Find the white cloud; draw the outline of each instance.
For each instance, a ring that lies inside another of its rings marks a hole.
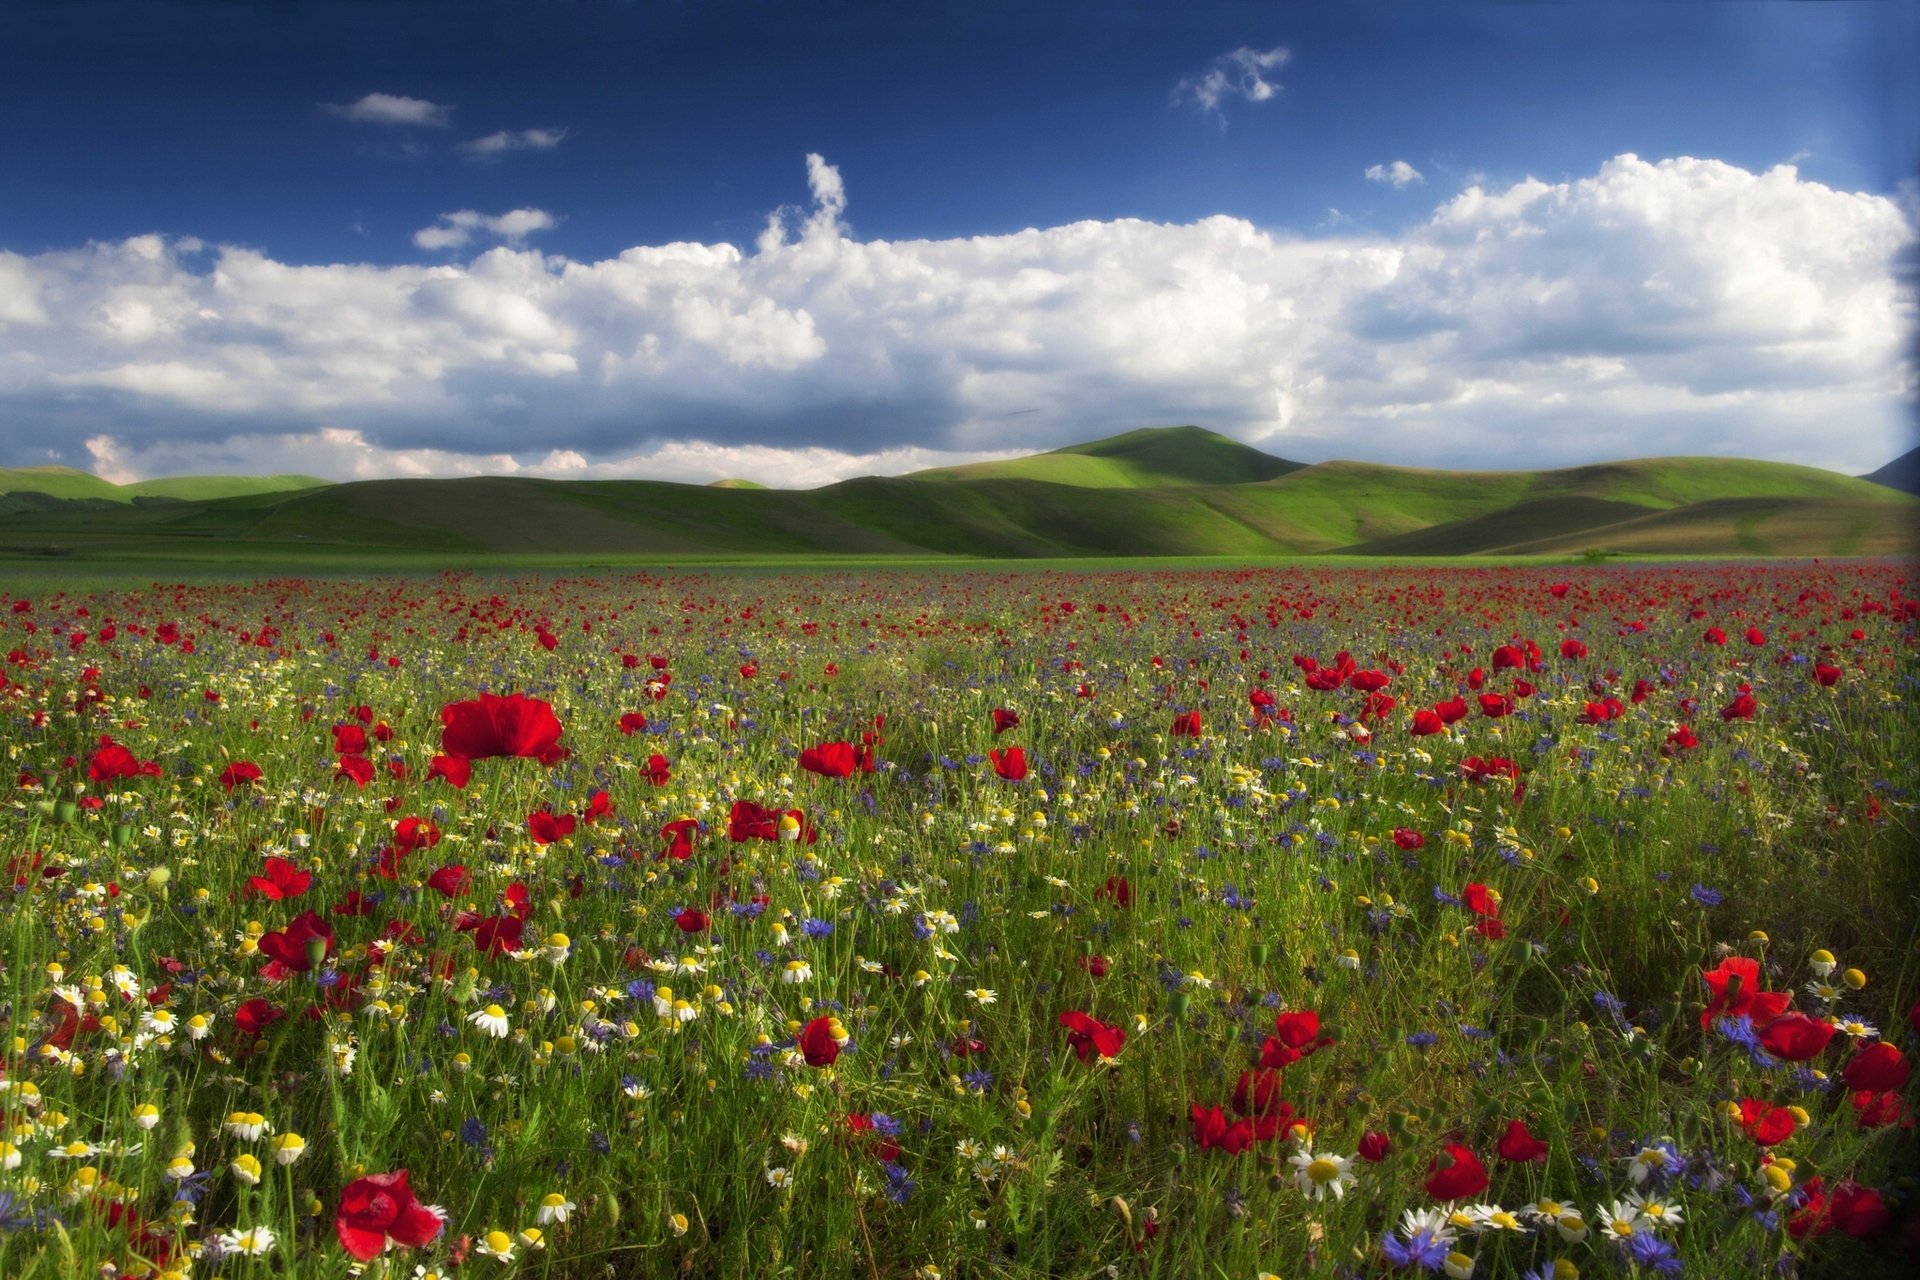
[[[1424,182],[1424,176],[1409,163],[1403,160],[1395,160],[1389,165],[1376,164],[1368,167],[1363,175],[1369,181],[1389,184],[1397,189],[1411,184]]]
[[[1214,59],[1203,72],[1180,79],[1170,98],[1175,105],[1190,101],[1208,113],[1218,113],[1226,99],[1237,97],[1248,102],[1264,102],[1274,97],[1281,87],[1267,77],[1290,59],[1290,50],[1278,46],[1264,51],[1242,46]]]
[[[524,208],[491,217],[472,210],[462,210],[439,215],[435,223],[416,232],[412,238],[417,247],[430,250],[454,249],[467,245],[479,234],[515,245],[521,244],[529,234],[553,228],[558,223],[552,214],[540,209]]]
[[[568,131],[563,128],[544,129],[531,128],[517,131],[501,131],[461,143],[460,150],[478,158],[494,158],[509,152],[531,150],[550,150],[558,146]]]
[[[334,476],[500,472],[705,479],[734,475],[790,486],[1089,439],[1150,422],[1196,422],[1302,460],[1357,456],[1420,466],[1525,467],[1669,453],[1740,454],[1867,472],[1909,447],[1895,255],[1912,252],[1912,230],[1893,198],[1830,189],[1785,166],[1755,173],[1713,160],[1617,158],[1581,180],[1471,186],[1398,235],[1284,235],[1224,216],[1178,226],[1120,219],[945,241],[858,241],[847,227],[848,191],[834,165],[809,157],[810,206],[776,213],[754,247],[673,242],[583,262],[500,243],[463,263],[287,265],[253,250],[151,236],[35,255],[0,255],[0,464],[42,460],[50,441],[86,466],[81,440],[107,439],[122,473],[296,469]],[[499,240],[541,229],[539,210],[511,223],[462,210],[435,227]]]
[[[377,92],[371,92],[350,104],[325,104],[326,111],[351,122],[440,127],[451,125],[452,106],[437,104],[428,100]]]

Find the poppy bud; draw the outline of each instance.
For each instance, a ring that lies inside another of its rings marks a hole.
[[[1269,955],[1268,944],[1260,943],[1251,945],[1249,952],[1249,958],[1252,965],[1259,967],[1266,965]]]
[[[1169,1013],[1176,1018],[1184,1018],[1190,1007],[1191,999],[1189,993],[1182,991],[1169,993],[1168,1000]]]
[[[305,953],[309,968],[318,967],[324,960],[327,952],[328,940],[322,936],[310,936],[307,940],[305,946]]]
[[[62,800],[55,803],[54,814],[55,820],[62,825],[72,824],[77,815],[77,806],[73,801]]]

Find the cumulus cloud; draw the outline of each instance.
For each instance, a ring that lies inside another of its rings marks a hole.
[[[371,92],[350,104],[323,104],[328,112],[351,122],[439,127],[450,126],[453,107],[434,103],[428,100],[377,92]]]
[[[1363,175],[1369,181],[1387,184],[1397,188],[1424,181],[1423,175],[1409,163],[1403,160],[1396,160],[1388,165],[1376,164],[1368,167]]]
[[[1670,453],[1739,454],[1866,472],[1909,447],[1902,401],[1914,382],[1892,263],[1913,241],[1897,201],[1809,182],[1788,165],[1756,173],[1714,160],[1619,157],[1579,180],[1470,186],[1397,235],[1283,234],[1223,215],[1180,226],[1119,219],[944,241],[857,240],[847,225],[848,187],[825,158],[808,157],[809,204],[775,212],[755,244],[644,244],[595,262],[530,251],[480,215],[435,225],[505,242],[439,265],[286,264],[256,250],[150,236],[0,260],[0,463],[96,460],[79,442],[105,439],[122,474],[299,470],[334,476],[501,472],[710,480],[731,474],[789,486],[1065,444],[1151,423],[1196,422],[1303,461],[1337,457],[1476,468],[1528,467]]]
[[[500,131],[461,143],[460,150],[475,158],[490,159],[510,152],[532,150],[550,150],[558,146],[568,131],[563,128],[531,128],[515,131]]]
[[[524,208],[490,216],[471,210],[462,210],[439,215],[435,223],[416,232],[411,239],[421,249],[440,250],[464,247],[482,235],[517,246],[530,234],[557,226],[554,216],[541,209]]]
[[[1218,113],[1226,99],[1236,98],[1255,103],[1267,101],[1279,92],[1280,87],[1267,77],[1290,59],[1290,50],[1278,46],[1264,51],[1242,46],[1213,59],[1203,71],[1183,78],[1175,86],[1170,99],[1176,105],[1191,102],[1209,114]]]

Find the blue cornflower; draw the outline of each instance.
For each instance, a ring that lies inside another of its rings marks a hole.
[[[1422,1227],[1410,1238],[1403,1240],[1399,1236],[1391,1234],[1384,1236],[1381,1243],[1382,1253],[1390,1264],[1397,1269],[1415,1266],[1430,1273],[1440,1270],[1448,1253],[1448,1241],[1438,1236],[1429,1228]]]
[[[822,919],[811,917],[805,917],[800,926],[803,936],[810,938],[819,938],[829,936],[833,931],[833,926],[831,922]]]
[[[905,1204],[919,1184],[897,1163],[886,1163],[883,1167],[888,1186],[885,1193],[889,1201],[896,1204]]]
[[[1626,1238],[1622,1251],[1636,1268],[1664,1275],[1675,1275],[1682,1271],[1682,1263],[1674,1246],[1649,1232],[1638,1231]]]
[[[995,1079],[989,1070],[981,1068],[963,1074],[962,1078],[963,1082],[969,1089],[979,1092],[984,1093],[991,1089]]]
[[[1719,892],[1701,883],[1694,883],[1689,892],[1693,901],[1702,906],[1711,908],[1721,905],[1723,898]]]
[[[1779,1061],[1767,1052],[1762,1044],[1750,1017],[1742,1014],[1731,1018],[1723,1017],[1714,1020],[1713,1027],[1720,1035],[1745,1051],[1754,1064],[1763,1068],[1772,1068],[1780,1065]]]
[[[1408,1034],[1405,1039],[1406,1044],[1414,1048],[1423,1049],[1437,1043],[1438,1036],[1431,1032],[1422,1031]]]
[[[873,1112],[870,1117],[871,1122],[875,1131],[885,1137],[897,1137],[902,1130],[900,1123],[896,1118],[887,1113],[881,1112]]]

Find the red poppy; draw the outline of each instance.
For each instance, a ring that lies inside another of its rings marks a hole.
[[[1092,977],[1097,978],[1104,978],[1110,971],[1110,962],[1107,956],[1101,955],[1084,955],[1079,958],[1078,965]]]
[[[1356,690],[1365,693],[1370,693],[1385,689],[1391,682],[1391,677],[1386,673],[1378,670],[1368,669],[1353,672],[1348,679],[1350,686]]]
[[[1478,701],[1483,715],[1492,718],[1501,718],[1510,714],[1514,709],[1514,700],[1505,694],[1484,693],[1479,696]]]
[[[269,958],[269,963],[261,975],[272,981],[282,980],[292,972],[309,972],[334,952],[335,939],[332,927],[312,911],[306,911],[290,922],[283,930],[267,932],[258,940],[257,950]]]
[[[1425,1188],[1429,1195],[1439,1201],[1455,1201],[1470,1198],[1485,1190],[1489,1184],[1488,1175],[1482,1163],[1470,1149],[1457,1142],[1448,1142],[1442,1155],[1436,1156],[1431,1164]]]
[[[706,912],[696,907],[685,907],[673,917],[678,930],[688,934],[703,933],[709,928],[710,918]]]
[[[471,876],[462,864],[449,864],[438,868],[428,876],[427,883],[431,888],[449,898],[464,894],[471,887]]]
[[[1523,669],[1528,661],[1525,650],[1515,645],[1505,645],[1497,648],[1493,654],[1492,665],[1495,671],[1507,669]]]
[[[669,842],[668,848],[656,856],[656,860],[667,859],[684,860],[690,858],[693,852],[693,839],[699,827],[696,820],[688,818],[668,823],[661,830],[661,837]]]
[[[1452,699],[1437,702],[1433,709],[1444,724],[1451,725],[1467,717],[1469,709],[1465,697],[1457,696]]]
[[[1761,1032],[1761,1043],[1770,1054],[1787,1061],[1801,1062],[1811,1060],[1823,1052],[1838,1030],[1834,1024],[1796,1012],[1789,1012],[1768,1022]]]
[[[557,743],[564,730],[549,703],[517,693],[502,697],[483,692],[476,700],[451,703],[441,709],[443,752],[470,760],[500,757],[530,757],[550,766],[569,754]]]
[[[1843,668],[1816,661],[1813,668],[1816,682],[1823,687],[1834,687],[1840,683],[1844,675]]]
[[[995,708],[990,711],[995,734],[997,735],[1020,724],[1020,717],[1016,712],[1003,708]]]
[[[823,1016],[811,1020],[801,1031],[797,1044],[808,1066],[819,1068],[831,1066],[837,1059],[842,1048],[835,1037],[832,1018]]]
[[[88,771],[89,780],[97,783],[115,779],[143,776],[158,776],[161,771],[157,761],[139,761],[130,749],[104,734],[99,740],[98,748],[89,760]]]
[[[335,724],[332,729],[336,754],[366,754],[368,750],[368,740],[364,730],[359,724]]]
[[[278,901],[298,896],[306,892],[311,882],[311,873],[301,870],[289,859],[279,856],[268,856],[265,861],[264,874],[248,877],[248,891],[274,901]]]
[[[1169,735],[1176,737],[1199,737],[1202,731],[1201,712],[1194,710],[1174,716]]]
[[[1549,1152],[1549,1144],[1532,1136],[1523,1120],[1513,1119],[1497,1144],[1497,1154],[1504,1160],[1516,1163],[1545,1163]]]
[[[1766,635],[1758,627],[1749,627],[1746,632],[1744,637],[1749,645],[1756,647],[1763,646],[1766,642]]]
[[[1689,750],[1698,747],[1699,741],[1690,726],[1683,724],[1668,735],[1662,748],[1662,755],[1670,755],[1676,751]]]
[[[351,781],[358,787],[363,789],[372,779],[374,771],[372,762],[365,755],[341,755],[336,762],[335,779],[345,779]]]
[[[231,792],[237,785],[250,784],[259,781],[263,775],[259,766],[253,762],[241,760],[230,763],[219,777],[219,782],[226,791]]]
[[[1911,1065],[1898,1048],[1883,1041],[1875,1041],[1858,1049],[1842,1071],[1842,1078],[1848,1087],[1856,1091],[1879,1092],[1898,1090],[1904,1085],[1911,1071]]]
[[[1856,1126],[1863,1129],[1871,1129],[1896,1125],[1912,1127],[1912,1120],[1899,1093],[1893,1090],[1878,1092],[1862,1090],[1850,1092],[1850,1101],[1856,1113]]]
[[[1426,840],[1423,833],[1414,829],[1401,827],[1393,829],[1392,838],[1396,846],[1407,851],[1417,850],[1425,846]]]
[[[845,778],[851,775],[856,767],[856,754],[853,745],[846,741],[833,741],[806,748],[799,755],[799,765],[803,770],[831,778]]]
[[[1445,723],[1436,711],[1429,709],[1419,709],[1415,711],[1410,733],[1414,736],[1428,736],[1443,732],[1445,728]]]
[[[1117,1056],[1127,1039],[1127,1033],[1119,1026],[1109,1026],[1081,1011],[1069,1010],[1061,1013],[1058,1018],[1059,1025],[1068,1029],[1068,1043],[1082,1062],[1092,1061],[1095,1056],[1110,1058]]]
[[[1757,1026],[1764,1026],[1783,1013],[1791,998],[1790,993],[1770,992],[1760,990],[1758,962],[1750,958],[1733,956],[1725,959],[1713,970],[1704,972],[1702,976],[1712,998],[1700,1018],[1700,1026],[1710,1026],[1714,1018],[1724,1015],[1730,1017],[1745,1015]]]
[[[410,815],[396,823],[394,831],[394,843],[401,850],[409,852],[438,845],[442,838],[442,833],[431,820]]]
[[[1291,1109],[1280,1094],[1282,1076],[1278,1069],[1261,1068],[1255,1071],[1243,1071],[1238,1080],[1232,1099],[1232,1106],[1236,1113],[1243,1115],[1276,1115],[1284,1113],[1290,1122],[1292,1114]]]
[[[271,1025],[285,1017],[285,1012],[264,999],[256,997],[243,1003],[234,1010],[234,1021],[243,1033],[251,1037],[259,1037]]]
[[[651,753],[646,763],[645,775],[653,786],[664,786],[671,779],[671,765],[667,757],[659,753]]]
[[[1859,1238],[1872,1234],[1892,1220],[1892,1213],[1879,1190],[1847,1181],[1836,1186],[1828,1203],[1831,1225],[1848,1236]]]
[[[989,758],[996,773],[1005,780],[1016,782],[1023,780],[1027,775],[1028,767],[1024,749],[1018,745],[1003,750],[996,748],[989,751]]]
[[[1574,638],[1569,638],[1562,641],[1560,648],[1560,654],[1563,659],[1576,660],[1587,656],[1588,650],[1584,642]]]
[[[1756,1145],[1764,1148],[1778,1144],[1792,1135],[1796,1127],[1794,1118],[1789,1110],[1759,1099],[1745,1098],[1739,1104],[1741,1129]]]
[[[1489,919],[1498,918],[1500,910],[1500,903],[1498,897],[1485,885],[1477,882],[1467,884],[1462,894],[1462,901],[1476,915]]]
[[[431,760],[428,776],[429,782],[437,777],[456,789],[465,789],[471,778],[471,764],[466,758],[446,755],[435,755]]]
[[[409,1185],[406,1168],[390,1173],[363,1176],[347,1184],[342,1190],[335,1220],[336,1234],[343,1248],[353,1257],[363,1262],[372,1260],[396,1243],[415,1248],[426,1246],[439,1235],[444,1225],[443,1216],[418,1201]]]
[[[1371,1130],[1364,1133],[1357,1147],[1357,1155],[1371,1163],[1381,1163],[1391,1154],[1392,1144],[1389,1135],[1378,1130]]]
[[[1190,1109],[1193,1141],[1200,1150],[1221,1149],[1232,1155],[1237,1155],[1251,1145],[1254,1138],[1254,1127],[1245,1120],[1229,1122],[1223,1111],[1218,1105],[1206,1108],[1194,1103]]]
[[[630,712],[621,714],[618,724],[623,735],[630,735],[636,732],[644,732],[648,726],[648,719],[644,713]]]
[[[1106,899],[1123,908],[1130,906],[1133,897],[1130,884],[1126,877],[1115,875],[1107,878],[1095,895],[1096,899]]]
[[[576,831],[577,821],[573,815],[556,815],[549,810],[540,810],[529,814],[527,820],[528,830],[536,844],[545,845],[570,836]]]
[[[1549,591],[1556,598],[1563,598],[1567,595],[1570,588],[1570,584],[1566,582],[1557,582],[1549,585]]]

